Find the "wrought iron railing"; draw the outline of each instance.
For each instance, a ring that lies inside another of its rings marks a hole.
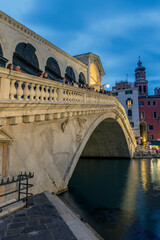
[[[0,212],[2,212],[3,208],[7,207],[8,206],[17,202],[22,201],[26,202],[26,208],[28,205],[28,200],[29,196],[32,196],[32,193],[29,193],[29,188],[30,188],[34,185],[29,183],[29,179],[33,178],[34,177],[34,173],[29,172],[28,175],[26,172],[22,172],[17,176],[5,178],[1,178],[0,181],[0,187],[3,186],[7,186],[5,185],[17,183],[16,189],[12,191],[8,191],[5,193],[0,195],[0,198],[4,197],[11,194],[17,193],[17,199],[9,203],[3,204],[3,202],[1,207],[0,205]]]

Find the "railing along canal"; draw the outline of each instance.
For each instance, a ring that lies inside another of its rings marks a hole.
[[[26,208],[28,205],[28,199],[31,195],[32,197],[32,193],[29,193],[29,188],[30,188],[34,185],[29,183],[29,179],[33,178],[34,176],[34,174],[29,172],[28,175],[26,172],[22,173],[22,172],[17,176],[5,178],[1,178],[0,183],[0,187],[4,186],[5,187],[7,185],[17,183],[16,189],[12,191],[6,191],[6,193],[0,195],[0,199],[4,197],[12,194],[17,193],[17,199],[8,203],[4,204],[2,203],[0,207],[0,212],[2,212],[3,208],[4,208],[10,205],[20,201],[24,201],[26,204]]]
[[[34,76],[29,74],[21,73],[11,70],[5,69],[0,67],[0,80],[1,84],[0,93],[0,100],[10,100],[33,101],[58,102],[81,103],[93,103],[106,104],[113,103],[113,99],[117,102],[112,96],[110,96],[92,91],[74,87],[75,86],[70,86],[59,82]]]

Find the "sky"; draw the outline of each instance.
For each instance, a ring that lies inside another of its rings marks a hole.
[[[134,71],[137,65],[139,55],[143,65],[146,67],[146,75],[149,82],[149,93],[153,94],[155,87],[160,87],[160,0],[71,0],[0,0],[0,9],[7,14],[51,42],[55,45],[73,56],[84,53],[92,52],[100,57],[105,73],[103,79],[103,83],[110,83],[110,88],[115,85],[115,81],[120,81],[125,80],[128,73],[128,81],[134,81]]]

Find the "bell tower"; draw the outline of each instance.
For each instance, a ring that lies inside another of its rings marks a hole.
[[[140,58],[139,56],[139,60],[137,64],[138,65],[135,70],[135,87],[138,87],[139,92],[139,96],[147,97],[148,95],[148,81],[146,80],[146,76],[145,67],[142,66],[142,61],[141,63]]]

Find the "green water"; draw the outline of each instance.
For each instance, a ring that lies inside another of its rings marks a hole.
[[[123,160],[121,159],[114,160],[102,159],[80,159],[69,183],[69,191],[61,195],[61,198],[66,202],[80,215],[82,219],[90,224],[104,239],[109,240],[160,240],[160,159]]]

